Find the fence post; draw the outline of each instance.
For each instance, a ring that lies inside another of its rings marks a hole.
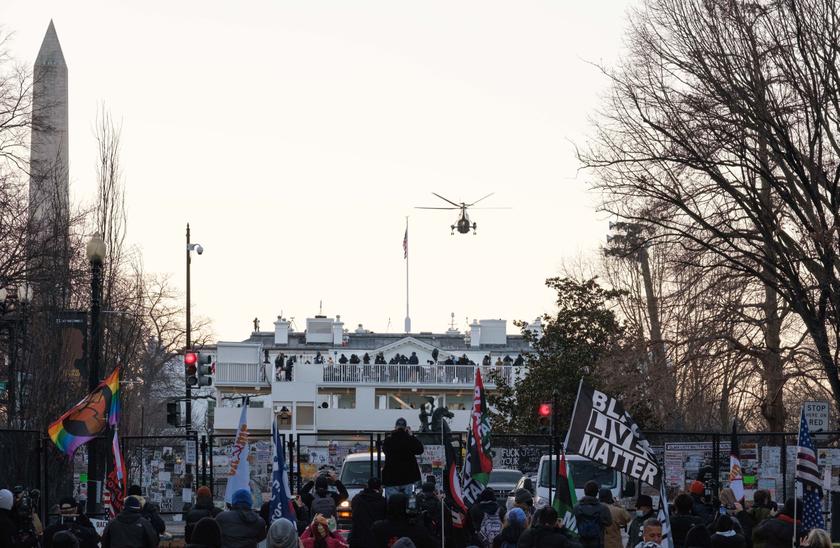
[[[291,432],[289,432],[288,435],[289,448],[288,455],[289,463],[288,478],[290,489],[293,482],[295,465],[294,461],[295,451],[295,441]],[[299,474],[299,467],[298,469],[298,476]]]
[[[551,506],[553,498],[552,496],[554,468],[553,460],[554,446],[554,436],[550,436],[549,441],[549,450],[548,471],[549,469],[548,478],[548,500],[546,504],[547,506]],[[537,480],[538,486],[541,478],[538,478]]]
[[[215,485],[214,471],[213,454],[214,438],[214,434],[211,433],[209,436],[209,445],[208,449],[209,457],[209,467],[210,485],[212,492],[216,492]]]
[[[207,435],[202,435],[200,448],[201,460],[201,485],[206,486],[207,484]]]
[[[296,492],[300,492],[302,485],[302,476],[300,472],[301,468],[300,469],[301,457],[301,444],[300,440],[302,435],[298,432],[296,435],[297,449],[297,467],[298,471],[297,478],[297,485]]]
[[[713,472],[711,480],[712,488],[712,500],[714,505],[717,506],[719,498],[718,496],[719,490],[719,482],[721,461],[720,448],[720,433],[713,433],[713,464],[712,462]]]
[[[787,499],[787,448],[786,433],[782,433],[781,461],[781,471],[783,500],[786,501]],[[794,484],[794,495],[795,493],[795,482]]]
[[[377,451],[376,456],[377,465],[376,470],[376,477],[381,480],[381,454],[382,444],[381,433],[377,433],[376,443],[376,447]]]
[[[374,477],[374,452],[373,454],[374,448],[374,438],[373,433],[369,433],[369,443],[370,465],[370,472],[369,477]]]
[[[47,515],[49,491],[48,470],[46,457],[47,451],[47,442],[48,438],[39,435],[37,439],[38,463],[38,480],[41,493],[38,512],[43,525],[48,522]]]

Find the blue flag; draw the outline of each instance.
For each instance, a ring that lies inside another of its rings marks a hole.
[[[810,434],[804,412],[800,414],[800,426],[798,441],[795,479],[803,484],[803,508],[802,516],[803,534],[815,528],[826,528],[822,511],[822,482],[819,472],[817,455],[813,441]]]
[[[272,438],[274,449],[274,453],[272,469],[272,493],[269,505],[269,525],[279,518],[286,518],[294,524],[296,523],[295,513],[292,504],[292,498],[288,478],[288,471],[285,460],[284,441],[284,436],[281,436],[277,428],[276,421],[273,421],[272,428]]]
[[[244,489],[250,491],[250,469],[248,460],[249,450],[249,446],[248,441],[249,435],[247,423],[248,398],[243,398],[240,418],[236,436],[232,450],[229,468],[227,475],[227,483],[225,495],[225,502],[231,504],[233,495],[237,490]]]

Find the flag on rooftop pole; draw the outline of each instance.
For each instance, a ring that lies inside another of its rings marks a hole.
[[[565,527],[570,531],[577,533],[577,529],[576,520],[574,514],[574,508],[577,504],[576,493],[573,478],[568,472],[567,462],[565,456],[565,451],[561,450],[560,458],[557,463],[556,474],[556,488],[552,502],[552,506],[557,513],[559,520],[563,522]]]
[[[292,504],[292,497],[288,477],[288,470],[286,466],[284,444],[280,432],[278,431],[276,421],[273,421],[272,428],[272,436],[274,451],[272,470],[272,491],[269,509],[269,524],[282,517],[287,519],[293,523],[296,523],[296,516]]]
[[[740,459],[736,422],[733,420],[732,425],[732,429],[730,445],[730,466],[729,477],[730,487],[734,493],[736,501],[742,501],[744,497],[744,491],[742,469]]]
[[[249,402],[248,398],[244,397],[242,403],[242,408],[238,427],[234,444],[230,458],[230,463],[227,475],[227,482],[225,494],[225,502],[230,504],[234,493],[238,490],[243,489],[250,491],[250,469],[248,459],[249,450],[248,439],[247,413]]]
[[[800,412],[800,427],[798,437],[795,480],[801,482],[803,487],[802,531],[798,533],[800,537],[812,529],[816,528],[825,529],[825,524],[822,509],[822,489],[817,456],[804,414],[804,410]]]

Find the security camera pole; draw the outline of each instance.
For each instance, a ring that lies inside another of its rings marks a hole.
[[[190,242],[190,230],[189,223],[187,223],[186,230],[186,319],[185,336],[186,340],[185,345],[185,352],[192,352],[191,329],[191,253],[194,250],[200,254],[204,251],[200,244]],[[185,371],[186,406],[185,430],[188,435],[192,429],[191,404],[191,387]]]

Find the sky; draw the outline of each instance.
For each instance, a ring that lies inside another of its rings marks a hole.
[[[505,318],[512,334],[514,319],[530,320],[553,309],[554,297],[543,281],[559,273],[564,264],[594,256],[609,227],[575,155],[575,146],[583,146],[609,84],[595,64],[615,65],[619,58],[630,0],[555,1],[234,1],[148,0],[143,2],[2,0],[0,10],[3,31],[13,33],[10,51],[21,63],[32,64],[51,18],[54,22],[69,69],[71,201],[90,204],[94,196],[96,160],[94,128],[97,111],[103,105],[122,126],[122,161],[128,205],[128,242],[141,252],[146,272],[167,274],[178,291],[185,288],[185,224],[205,251],[192,262],[192,314],[209,319],[218,340],[247,339],[256,316],[265,332],[281,312],[302,330],[307,316],[340,314],[348,329],[403,332],[407,276],[402,244],[408,215],[411,331],[445,331],[454,312],[456,328],[464,329],[468,319]],[[417,210],[414,206],[446,206],[432,192],[467,203],[493,192],[481,205],[512,209],[472,211],[478,234],[449,235],[457,212]]]

